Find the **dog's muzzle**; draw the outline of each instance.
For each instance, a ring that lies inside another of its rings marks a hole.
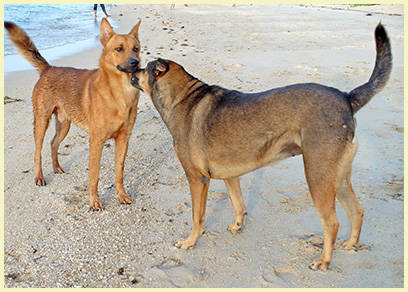
[[[132,86],[142,91],[144,90],[139,86],[139,80],[136,76],[135,77],[133,73],[131,76],[131,78],[130,82]]]
[[[127,65],[124,67],[123,67],[120,65],[118,65],[116,66],[118,70],[127,73],[132,73],[139,69],[139,60],[136,58],[130,58]]]

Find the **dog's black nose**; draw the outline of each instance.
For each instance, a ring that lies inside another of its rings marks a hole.
[[[133,66],[137,66],[139,64],[139,60],[136,58],[130,58],[129,60],[129,64]]]

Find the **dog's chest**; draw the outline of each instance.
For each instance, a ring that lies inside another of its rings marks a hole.
[[[128,96],[128,98],[124,98],[120,100],[118,100],[116,106],[111,113],[111,120],[108,122],[111,124],[112,128],[116,130],[122,127],[127,127],[132,126],[134,121],[137,109],[139,96],[138,91],[135,95],[134,91],[133,94]]]

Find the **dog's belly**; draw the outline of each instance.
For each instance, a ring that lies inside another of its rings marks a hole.
[[[73,123],[82,130],[89,134],[89,125],[88,121],[85,117],[71,116],[67,115],[67,119],[71,122]]]
[[[272,147],[260,155],[237,153],[235,155],[231,155],[229,159],[223,159],[223,158],[211,160],[209,162],[209,170],[211,178],[220,179],[224,179],[241,176],[242,175],[267,165],[271,165],[289,157],[290,157],[302,154],[302,149],[297,143],[293,142],[283,144],[279,147]]]
[[[245,174],[263,166],[255,162],[242,164],[244,163],[222,163],[212,162],[214,161],[210,162],[209,169],[211,178],[220,179],[225,179],[239,176]]]
[[[74,102],[68,103],[66,98],[64,101],[57,99],[57,105],[55,109],[54,108],[54,113],[57,119],[60,123],[71,122],[84,131],[89,133],[89,129],[88,114],[84,113],[80,106],[78,102]]]

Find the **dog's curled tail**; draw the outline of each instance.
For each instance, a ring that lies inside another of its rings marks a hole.
[[[35,45],[24,31],[19,27],[15,24],[11,22],[5,21],[4,26],[7,30],[9,34],[10,38],[17,48],[20,54],[38,70],[41,73],[51,66],[48,63],[39,52]]]
[[[389,78],[391,72],[392,66],[392,58],[391,47],[389,39],[385,30],[381,23],[379,23],[376,28],[375,32],[376,50],[376,61],[374,69],[372,74],[368,82],[352,90],[349,94],[349,98],[353,112],[353,115],[366,104],[370,101],[372,97],[382,90]]]

